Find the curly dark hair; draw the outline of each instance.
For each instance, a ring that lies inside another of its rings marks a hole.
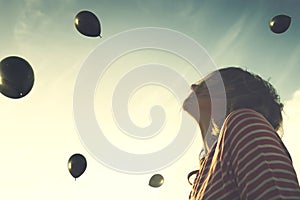
[[[219,73],[221,76],[224,85],[226,96],[227,105],[226,116],[233,111],[239,109],[243,108],[247,108],[252,109],[262,114],[266,118],[276,131],[279,129],[282,123],[282,115],[283,105],[280,101],[280,98],[275,89],[270,82],[263,79],[258,75],[249,72],[238,67],[229,67],[223,68],[213,72],[197,84],[193,84],[192,87],[197,96],[202,95],[209,95],[205,82],[209,79],[213,78],[215,73]]]

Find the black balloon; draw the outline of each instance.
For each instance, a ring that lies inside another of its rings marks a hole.
[[[85,157],[83,155],[76,153],[78,154],[74,154],[69,158],[68,163],[68,169],[70,173],[75,179],[81,176],[85,171],[87,166],[87,162]]]
[[[76,15],[74,20],[76,29],[82,34],[89,37],[96,37],[100,36],[101,38],[101,25],[99,20],[96,15],[89,11],[81,11]]]
[[[288,30],[289,27],[291,23],[291,17],[286,15],[280,14],[282,15],[278,15],[272,18],[269,25],[272,32],[276,33],[277,34],[283,33]]]
[[[149,181],[149,185],[152,187],[160,187],[164,182],[164,177],[160,174],[156,174],[152,176]]]
[[[16,99],[21,98],[27,95],[31,90],[33,86],[34,80],[34,74],[33,70],[31,66],[25,59],[15,56],[11,56],[4,58],[0,63],[0,92],[4,95],[10,98]]]

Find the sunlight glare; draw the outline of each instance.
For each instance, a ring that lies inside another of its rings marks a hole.
[[[75,24],[78,25],[79,23],[79,19],[77,18],[75,18]]]
[[[72,163],[70,161],[68,164],[68,169],[71,169],[72,167]]]

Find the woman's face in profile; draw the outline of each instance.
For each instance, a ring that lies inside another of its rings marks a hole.
[[[211,114],[211,103],[210,96],[208,95],[196,95],[200,93],[199,92],[195,92],[195,85],[191,86],[192,91],[191,93],[184,102],[183,105],[183,109],[187,112],[196,120],[200,127],[202,133],[205,133],[209,127]]]

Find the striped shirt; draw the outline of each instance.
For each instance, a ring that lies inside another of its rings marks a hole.
[[[300,199],[300,189],[296,174],[292,164],[291,158],[286,148],[278,135],[267,120],[260,114],[255,111],[248,109],[240,109],[229,114],[225,120],[221,129],[217,142],[213,145],[211,149],[200,161],[200,168],[196,176],[190,196],[190,200],[217,200],[226,199],[230,200],[239,199],[263,200],[280,199]]]

